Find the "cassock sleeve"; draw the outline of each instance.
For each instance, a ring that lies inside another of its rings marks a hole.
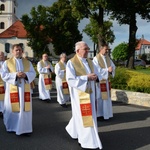
[[[30,61],[30,68],[29,72],[25,72],[26,75],[28,80],[26,81],[29,83],[30,83],[35,79],[36,75],[36,73],[32,64],[31,63]]]
[[[62,70],[61,69],[58,63],[55,65],[55,72],[56,76],[62,79],[64,76],[64,72],[66,71]]]
[[[87,87],[88,79],[87,75],[80,76],[76,76],[74,68],[70,60],[67,62],[66,69],[66,79],[68,83],[69,86],[75,88],[84,92],[86,91]]]
[[[113,69],[112,73],[112,77],[116,76],[115,75],[115,70],[116,68],[112,60],[111,61],[111,65]]]
[[[101,75],[101,78],[107,80],[109,76],[108,68],[101,68],[98,62],[96,57],[94,57],[93,60],[93,62],[95,66],[97,69],[99,75]]]
[[[51,63],[50,62],[50,66],[51,72],[54,72],[54,69]]]
[[[39,73],[40,74],[49,73],[49,70],[47,68],[43,67],[42,66],[40,62],[39,61],[37,65],[37,69]]]

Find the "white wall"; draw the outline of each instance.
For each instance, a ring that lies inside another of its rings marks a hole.
[[[27,40],[25,39],[19,39],[15,37],[16,38],[6,39],[0,39],[0,51],[3,51],[7,56],[7,58],[10,58],[12,55],[11,50],[13,49],[11,49],[13,44],[16,44],[23,43],[24,52],[26,56],[31,57],[33,57],[33,50],[28,46],[27,45]],[[10,43],[10,53],[6,53],[5,50],[5,43]]]

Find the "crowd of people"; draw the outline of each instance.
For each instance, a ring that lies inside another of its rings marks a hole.
[[[114,77],[115,73],[115,66],[108,55],[108,47],[107,43],[98,46],[99,51],[96,56],[92,60],[88,58],[89,47],[84,41],[80,41],[75,44],[75,54],[72,58],[67,61],[67,57],[65,53],[60,54],[60,59],[54,68],[48,60],[48,56],[45,52],[42,56],[42,60],[37,63],[37,70],[39,73],[39,84],[38,82],[39,99],[48,103],[52,101],[50,94],[52,87],[52,73],[56,73],[55,82],[57,93],[57,101],[60,106],[67,109],[67,102],[71,100],[72,116],[66,128],[67,133],[74,139],[78,139],[77,140],[82,149],[102,149],[102,144],[100,138],[98,134],[98,130],[97,121],[107,120],[113,117],[113,114],[111,98],[111,91],[110,76]],[[4,53],[0,51],[0,75],[1,73],[0,82],[0,116],[3,117],[5,127],[7,132],[14,132],[18,135],[29,135],[33,132],[32,125],[32,84],[36,75],[36,73],[33,67],[32,63],[25,58],[23,58],[23,51],[22,47],[18,44],[14,44],[12,47],[12,51],[13,57],[6,60],[4,58]]]

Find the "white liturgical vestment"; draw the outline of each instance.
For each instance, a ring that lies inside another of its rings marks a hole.
[[[82,148],[97,148],[102,149],[102,145],[98,134],[97,121],[96,111],[95,100],[95,82],[93,81],[88,81],[88,79],[87,75],[80,76],[76,76],[75,70],[71,60],[69,60],[66,67],[66,77],[69,87],[71,100],[72,112],[72,117],[69,122],[69,123],[66,127],[66,129],[69,135],[74,139],[78,139],[78,143],[80,143]],[[93,127],[84,127],[83,125],[80,107],[80,102],[78,92],[78,90],[85,92],[87,88],[88,85],[92,90],[92,92],[90,95],[90,99],[92,106],[92,113]],[[87,73],[87,74],[91,73],[91,71],[85,58],[80,58],[84,66]]]
[[[24,78],[18,79],[16,81],[16,75],[18,71],[23,71],[24,69],[23,62],[22,64],[22,59],[16,59],[15,57],[16,65],[16,70],[17,72],[15,72],[10,73],[8,69],[6,61],[4,63],[2,67],[3,71],[2,72],[2,78],[6,83],[6,90],[4,102],[4,109],[3,113],[4,117],[4,123],[7,131],[10,132],[15,132],[17,136],[18,135],[26,133],[30,133],[33,131],[32,126],[32,98],[30,93],[30,96],[31,106],[30,111],[25,111],[24,108],[24,88],[25,82],[30,83],[33,81],[36,75],[36,73],[31,63],[30,62],[30,67],[28,72],[25,72],[26,75],[28,80],[22,79]],[[15,85],[17,85],[19,94],[19,99],[20,111],[18,112],[12,112],[11,104],[10,99],[10,84]]]

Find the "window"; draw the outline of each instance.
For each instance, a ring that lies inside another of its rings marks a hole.
[[[2,11],[6,10],[5,9],[5,5],[3,4],[1,4],[0,9]]]
[[[10,52],[10,44],[9,43],[5,43],[5,52],[8,53]]]
[[[5,26],[4,22],[1,22],[0,25],[0,29],[4,29],[5,27]]]
[[[1,0],[1,2],[5,2],[5,0]]]

